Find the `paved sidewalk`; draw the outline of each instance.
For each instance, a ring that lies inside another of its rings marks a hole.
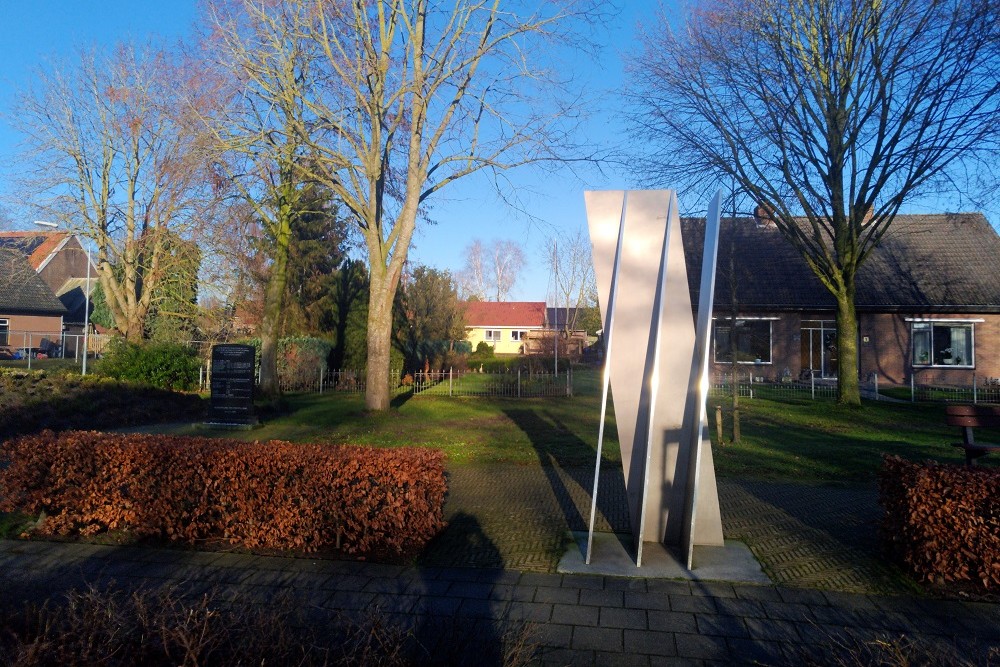
[[[844,647],[864,653],[866,643],[880,638],[898,640],[902,635],[931,649],[939,664],[946,655],[961,658],[965,664],[983,664],[1000,659],[1000,615],[995,605],[776,587],[566,575],[483,568],[413,567],[160,549],[0,540],[0,573],[6,602],[51,595],[86,584],[129,588],[174,585],[195,595],[214,589],[217,599],[264,603],[289,593],[302,607],[318,613],[334,610],[360,615],[375,605],[392,621],[408,629],[427,664],[499,664],[505,641],[525,627],[538,647],[538,663],[547,665],[803,664],[808,658],[825,665]]]
[[[719,489],[725,537],[746,542],[774,583],[863,593],[903,593],[900,578],[879,561],[877,540],[878,496],[873,484],[847,488],[750,481],[719,478]],[[451,525],[431,546],[420,562],[428,565],[489,567],[553,573],[567,546],[567,532],[587,530],[594,468],[561,467],[554,462],[546,467],[504,464],[454,466],[449,472],[449,493],[444,511]],[[602,473],[598,504],[597,531],[629,533],[623,477],[619,466],[606,466]]]

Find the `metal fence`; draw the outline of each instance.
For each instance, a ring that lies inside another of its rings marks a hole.
[[[525,372],[521,370],[506,372],[481,372],[473,370],[458,370],[451,369],[444,371],[421,372],[414,375],[410,387],[414,396],[462,396],[524,398],[567,396],[573,396],[573,381],[571,369],[558,373]]]
[[[81,360],[84,352],[84,335],[38,331],[9,330],[0,333],[0,355],[14,359],[68,359]],[[91,333],[85,341],[89,358],[99,357],[104,351],[114,335]]]
[[[891,385],[881,381],[878,375],[873,373],[860,382],[862,397],[875,400],[926,402],[1000,403],[1000,378],[978,377],[973,375],[970,384],[965,386],[920,384],[912,378],[909,386]],[[752,374],[737,374],[737,390],[742,398],[762,398],[775,400],[802,399],[837,399],[837,381],[832,379],[811,378],[805,381],[791,381],[775,382],[756,379]],[[726,374],[716,378],[710,389],[710,396],[715,399],[732,395],[732,375]]]
[[[741,373],[737,375],[736,387],[740,398],[763,398],[775,400],[790,399],[835,399],[837,395],[837,385],[835,380],[812,377],[805,381],[799,380],[794,381],[790,378],[783,381],[775,382],[755,378],[751,372],[744,375]],[[720,398],[732,395],[732,374],[722,374],[717,376],[710,388],[710,398]]]

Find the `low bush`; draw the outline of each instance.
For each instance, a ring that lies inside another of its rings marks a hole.
[[[9,464],[0,474],[4,494],[0,509],[44,516],[37,530],[43,534],[90,535],[119,530],[131,535],[194,543],[202,540],[223,539],[242,546],[312,551],[332,545],[349,554],[403,554],[419,549],[441,529],[445,486],[442,452],[428,449],[384,449],[344,446],[295,445],[278,441],[251,443],[206,438],[48,431],[0,443],[0,465]]]
[[[929,462],[914,463],[895,456],[885,456],[878,477],[880,503],[883,508],[882,535],[890,555],[920,580],[930,582],[971,582],[988,589],[1000,586],[1000,470]]]
[[[171,343],[131,343],[117,337],[110,342],[98,367],[98,371],[105,376],[120,380],[143,383],[168,390],[192,390],[197,388],[201,363],[194,349],[181,344]]]
[[[0,434],[8,436],[47,429],[56,430],[113,428],[131,425],[185,419],[198,420],[204,411],[204,401],[198,395],[178,393],[152,387],[124,383],[103,377],[57,374],[40,371],[10,370],[0,369]]]

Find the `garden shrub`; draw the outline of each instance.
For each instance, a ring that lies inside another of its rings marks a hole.
[[[204,410],[204,400],[196,394],[173,392],[157,388],[123,383],[106,377],[48,373],[44,371],[0,371],[0,433],[8,436],[48,429],[57,430],[111,428],[143,423],[200,419]]]
[[[116,337],[108,345],[98,369],[101,374],[115,379],[142,383],[170,390],[191,390],[197,388],[201,363],[194,349],[181,344],[171,343],[132,343]]]
[[[882,535],[890,555],[920,580],[931,582],[973,582],[985,588],[1000,587],[1000,470],[968,466],[958,466],[931,462],[913,463],[896,456],[885,456],[878,477],[880,503],[883,508]]]
[[[155,537],[191,543],[211,539],[224,539],[243,546],[312,551],[333,545],[350,554],[387,553],[399,554],[421,547],[443,527],[443,503],[446,489],[442,451],[423,449],[383,449],[347,446],[297,445],[279,441],[253,443],[197,437],[178,437],[73,431],[59,434],[46,431],[0,444],[0,462],[10,463],[0,474],[0,485],[4,490],[0,510],[46,515],[38,530],[43,534],[92,535],[109,531],[124,531],[137,537]]]

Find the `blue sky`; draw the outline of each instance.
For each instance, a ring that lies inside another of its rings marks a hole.
[[[635,187],[623,170],[612,167],[601,174],[591,170],[575,174],[567,168],[551,173],[528,166],[510,175],[530,216],[503,203],[486,178],[472,177],[443,190],[431,200],[429,212],[434,223],[418,229],[410,255],[412,261],[455,271],[463,265],[463,249],[474,240],[511,239],[523,244],[529,262],[512,295],[512,299],[545,300],[550,279],[540,256],[545,237],[557,230],[573,231],[586,226],[582,191],[586,189]],[[197,0],[170,0],[163,2],[141,2],[122,0],[51,0],[41,3],[0,0],[0,164],[15,167],[19,138],[10,127],[5,116],[11,111],[16,91],[29,84],[32,71],[49,60],[70,58],[80,46],[110,46],[121,40],[176,39],[190,35],[198,14]],[[600,105],[586,138],[602,145],[624,140],[611,116],[618,102],[616,89],[622,78],[622,56],[617,45],[630,45],[638,19],[655,11],[656,0],[626,1],[624,10],[596,33],[607,46],[597,61],[586,61],[584,77],[608,89],[598,96]],[[18,226],[31,225],[7,202]],[[11,195],[8,183],[0,179],[0,195]]]
[[[435,223],[418,229],[410,255],[412,261],[455,271],[463,265],[463,249],[474,240],[511,239],[524,245],[529,263],[511,297],[517,300],[546,300],[550,280],[541,255],[545,237],[560,229],[569,233],[585,228],[584,189],[622,189],[639,187],[625,167],[610,165],[601,173],[591,169],[574,174],[567,166],[552,173],[529,166],[508,174],[530,216],[503,203],[485,178],[473,176],[445,189],[430,200],[429,215]],[[159,2],[128,0],[49,0],[38,4],[16,0],[0,0],[0,196],[12,194],[3,175],[16,167],[17,138],[4,118],[12,108],[16,90],[29,84],[32,70],[50,59],[68,59],[79,46],[110,46],[120,40],[177,39],[189,36],[197,17],[197,0],[166,0]],[[659,4],[656,0],[621,0],[622,10],[609,22],[594,31],[605,47],[596,60],[580,60],[580,75],[599,91],[598,104],[582,138],[604,146],[623,143],[626,138],[614,111],[621,107],[620,89],[623,79],[623,59],[634,43],[637,23],[650,23]],[[948,208],[940,201],[924,201],[908,207],[907,213],[939,212]],[[985,212],[995,226],[1000,222],[1000,201]],[[30,221],[18,218],[17,223],[30,226]],[[680,193],[682,210],[685,205],[684,193]]]

